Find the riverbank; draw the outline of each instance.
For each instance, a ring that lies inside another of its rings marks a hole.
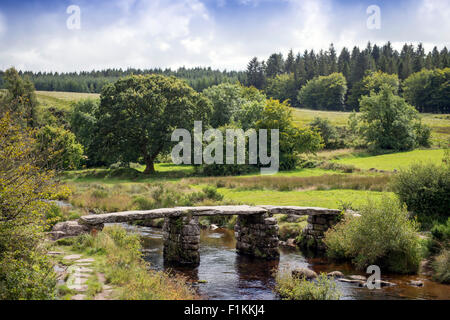
[[[151,270],[149,265],[142,257],[142,249],[140,235],[129,233],[121,226],[106,226],[103,231],[93,234],[61,239],[49,245],[49,253],[54,261],[55,271],[58,275],[58,298],[68,300],[111,300],[115,299],[126,300],[190,300],[199,298],[195,291],[187,283],[186,279],[179,275],[171,275],[167,272]]]

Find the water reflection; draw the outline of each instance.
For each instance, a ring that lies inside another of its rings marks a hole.
[[[192,281],[202,296],[209,299],[250,299],[254,300],[267,299],[278,299],[273,291],[274,283],[274,272],[281,269],[300,267],[309,267],[318,273],[338,270],[348,275],[353,274],[364,274],[353,269],[350,264],[334,264],[321,258],[302,254],[298,249],[281,248],[280,261],[266,261],[236,254],[234,232],[226,229],[208,230],[201,231],[200,253],[201,261],[199,266],[195,268],[178,267],[174,268],[164,265],[163,256],[163,242],[161,229],[124,225],[128,230],[140,233],[143,239],[144,257],[150,263],[152,268],[159,270],[165,269],[182,274]],[[388,275],[383,274],[382,279],[398,284],[396,286],[379,290],[371,290],[350,284],[337,283],[343,293],[342,299],[450,299],[450,286],[436,283],[423,276],[410,276]],[[421,280],[425,283],[423,287],[412,287],[408,283],[412,280]]]

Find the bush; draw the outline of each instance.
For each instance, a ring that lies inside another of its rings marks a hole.
[[[311,109],[330,110],[337,110],[341,111],[344,110],[344,102],[347,89],[347,83],[345,77],[340,73],[334,73],[327,76],[320,76],[308,81],[306,85],[301,88],[298,94],[298,100],[302,107]]]
[[[326,232],[324,242],[327,247],[327,255],[333,259],[351,259],[358,269],[363,269],[369,265],[376,264],[388,271],[399,273],[412,273],[418,270],[421,257],[421,248],[419,238],[417,234],[418,227],[416,221],[408,219],[408,213],[398,200],[385,197],[379,202],[370,201],[360,208],[361,217],[347,217],[342,221]]]
[[[324,145],[326,149],[330,149],[335,148],[338,146],[338,134],[335,126],[332,125],[330,121],[326,118],[323,118],[317,117],[309,124],[311,128],[317,130],[320,134],[324,142]]]
[[[27,253],[22,252],[22,257],[17,257],[16,253],[5,253],[0,261],[0,300],[49,300],[55,298],[56,290],[56,277],[52,265],[47,256],[41,252],[36,251]]]
[[[432,264],[433,270],[434,270],[433,279],[436,281],[443,283],[449,284],[450,282],[450,250],[446,249],[447,250],[443,250],[441,254],[436,257]]]
[[[292,115],[292,110],[286,102],[280,103],[279,101],[270,99],[267,102],[260,120],[256,124],[256,129],[268,129],[268,137],[269,135],[270,129],[279,129],[279,164],[280,170],[290,170],[295,168],[297,164],[299,155],[303,153],[312,153],[317,151],[323,147],[322,140],[319,134],[308,128],[299,128],[294,125]]]
[[[391,87],[387,85],[382,86],[379,93],[371,92],[370,96],[363,96],[360,102],[360,109],[361,113],[358,119],[361,133],[369,144],[369,147],[375,150],[392,150],[401,151],[410,150],[420,144],[427,145],[426,136],[427,128],[420,123],[417,111],[402,98],[394,94]],[[417,130],[419,130],[420,139],[417,138]]]
[[[1,138],[0,159],[0,299],[50,299],[54,298],[56,283],[51,263],[47,258],[41,248],[46,222],[45,216],[49,205],[40,199],[50,200],[57,192],[52,174],[37,164],[45,164],[45,159],[40,155],[35,153],[35,140],[31,138],[30,132],[13,123],[9,115],[6,115],[0,119],[0,134]]]
[[[47,125],[39,130],[37,134],[37,147],[40,152],[47,154],[48,158],[49,164],[59,169],[69,170],[78,168],[82,159],[83,153],[83,147],[77,142],[74,134],[60,127],[54,127]]]
[[[419,221],[426,226],[431,224],[433,220],[446,221],[450,213],[450,166],[444,165],[439,165],[431,164],[415,164],[407,169],[402,170],[393,177],[392,186],[395,193],[399,196],[400,200],[406,204],[408,209],[416,215]]]
[[[450,112],[448,103],[449,91],[450,68],[444,68],[446,69],[423,70],[413,74],[406,79],[403,84],[403,95],[407,101],[413,105],[422,112],[445,113],[443,114]]]
[[[441,224],[437,223],[432,227],[431,232],[432,235],[434,240],[445,242],[450,241],[450,218],[448,218],[446,223],[445,224]]]
[[[45,230],[47,231],[51,231],[51,230],[55,224],[63,220],[63,213],[60,207],[54,204],[51,204],[45,214],[46,224],[47,224]]]
[[[373,72],[375,71],[369,71],[367,75],[359,82],[355,83],[352,88],[347,100],[347,104],[354,110],[359,110],[359,102],[362,96],[369,95],[373,91],[376,93],[378,93],[383,85],[388,85],[394,94],[398,94],[400,82],[396,74],[388,74],[381,71]]]
[[[321,273],[315,281],[309,281],[304,278],[293,277],[290,272],[279,272],[276,276],[276,291],[282,299],[287,300],[339,300],[341,294],[333,279],[329,279],[325,273]]]
[[[298,237],[302,232],[303,228],[306,227],[306,222],[301,222],[303,223],[280,223],[279,226],[279,236],[280,240],[285,241],[289,239],[294,239]]]

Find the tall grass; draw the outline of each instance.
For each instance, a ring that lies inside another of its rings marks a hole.
[[[193,289],[186,284],[186,279],[179,276],[172,276],[165,272],[149,270],[149,266],[141,257],[141,247],[139,235],[126,233],[126,230],[119,226],[106,226],[104,230],[96,235],[86,235],[79,237],[77,242],[74,247],[91,255],[96,255],[101,257],[101,268],[105,275],[107,282],[117,287],[117,292],[115,298],[125,300],[189,300],[196,299],[197,296]]]
[[[304,278],[293,277],[291,273],[284,270],[277,273],[276,278],[276,285],[275,289],[282,299],[287,300],[339,300],[341,293],[333,279],[329,279],[325,273],[321,273],[316,280],[309,281]]]
[[[307,177],[292,177],[270,176],[244,177],[200,178],[190,178],[185,181],[190,184],[207,184],[212,185],[218,188],[227,188],[243,190],[274,190],[281,191],[304,190],[321,190],[344,189],[379,191],[387,191],[390,175],[376,175],[370,176],[334,174],[332,175],[327,175]]]
[[[71,204],[78,208],[82,208],[87,212],[101,213],[108,212],[116,212],[132,210],[147,210],[166,207],[204,205],[222,204],[223,196],[217,192],[216,188],[208,186],[199,191],[194,190],[184,183],[165,183],[143,184],[117,184],[113,185],[101,184],[78,184],[74,186],[75,190],[70,199]]]

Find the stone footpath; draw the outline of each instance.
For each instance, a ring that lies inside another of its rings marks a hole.
[[[102,284],[102,292],[96,294],[93,298],[95,300],[110,300],[113,290],[111,286],[105,284],[106,280],[103,274],[95,271],[91,265],[96,261],[92,258],[82,258],[82,255],[78,254],[71,254],[63,257],[63,261],[66,261],[70,262],[70,266],[66,267],[56,266],[55,270],[58,275],[59,283],[61,285],[65,284],[70,289],[77,293],[71,297],[71,300],[84,300],[89,298],[86,293],[88,289],[87,280],[95,274],[96,274],[99,282]],[[59,252],[49,252],[50,255],[63,254]]]

